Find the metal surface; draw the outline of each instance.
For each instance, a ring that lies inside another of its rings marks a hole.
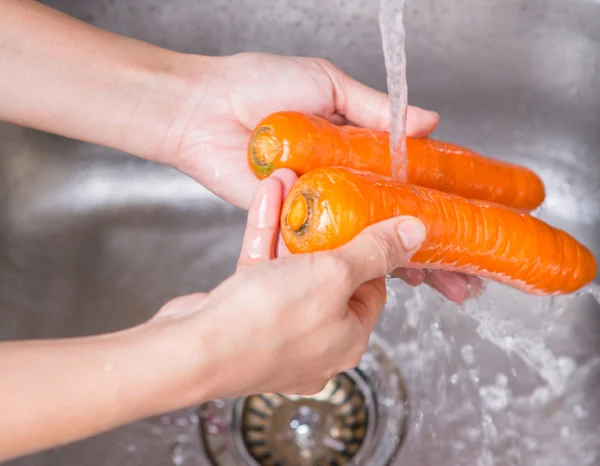
[[[233,271],[243,232],[244,213],[218,200],[178,172],[100,148],[8,125],[0,125],[0,339],[42,338],[100,333],[130,326],[150,317],[166,300],[183,293],[209,290]],[[408,0],[406,17],[407,27],[409,102],[439,111],[443,121],[435,135],[502,159],[517,161],[538,170],[547,185],[548,198],[542,214],[546,220],[569,231],[600,256],[600,26],[600,3],[590,0]],[[377,19],[378,1],[340,0],[317,1],[191,0],[53,0],[45,2],[101,27],[182,51],[211,54],[257,51],[325,57],[368,85],[385,90],[385,76]],[[11,466],[161,466],[175,464],[203,464],[200,459],[181,456],[181,444],[197,437],[193,414],[184,412],[127,426],[82,442],[12,462]],[[471,343],[484,369],[481,380],[499,373],[518,374],[508,380],[514,392],[528,389],[537,376],[532,369],[480,343],[472,323],[459,316],[444,324],[456,342],[456,349]],[[428,442],[406,440],[402,465],[465,464],[455,459],[451,438],[458,429],[431,418]],[[580,363],[599,353],[600,318],[593,305],[578,305],[559,329],[573,331],[572,351]],[[600,394],[595,385],[580,389],[590,404],[589,433],[598,431]],[[401,321],[390,318],[379,331],[389,341],[413,337]],[[448,351],[443,361],[432,361],[449,374],[458,373],[462,363],[456,351]],[[453,393],[452,403],[469,403],[476,392]],[[409,385],[409,399],[417,401],[423,394]],[[564,453],[562,444],[557,443],[555,455]],[[423,430],[421,420],[412,418],[411,422]],[[459,457],[469,458],[469,446]],[[540,430],[545,420],[534,420]]]
[[[204,459],[212,466],[274,466],[297,465],[353,466],[367,464],[371,466],[387,466],[397,454],[406,436],[408,415],[410,410],[405,386],[396,365],[376,342],[372,343],[357,368],[332,378],[320,393],[312,397],[284,396],[272,393],[225,400],[213,400],[203,404],[198,409],[199,441],[188,441],[181,445],[182,456],[193,458],[196,464],[205,464]]]
[[[359,455],[359,450],[363,443],[371,441],[376,422],[375,402],[367,384],[357,373],[338,375],[329,381],[320,393],[312,397],[284,396],[277,394],[267,394],[252,396],[240,401],[238,414],[240,421],[241,444],[237,447],[248,452],[252,461],[247,463],[263,466],[294,464],[301,466],[329,466],[333,464],[342,465]]]

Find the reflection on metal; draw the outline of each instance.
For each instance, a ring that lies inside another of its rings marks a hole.
[[[230,400],[216,400],[200,406],[200,435],[205,455],[214,466],[308,466],[360,465],[383,466],[390,464],[404,437],[407,417],[406,396],[400,375],[393,363],[378,346],[372,345],[357,368],[336,376],[329,381],[320,393],[312,396],[283,395],[275,393],[261,394]]]
[[[269,394],[250,396],[238,405],[242,445],[237,447],[245,448],[254,461],[261,466],[275,466],[288,464],[302,466],[324,466],[345,464],[358,453],[364,441],[369,441],[373,435],[376,417],[374,397],[366,382],[356,370],[332,378],[320,393],[309,397]]]

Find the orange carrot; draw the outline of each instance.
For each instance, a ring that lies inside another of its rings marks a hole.
[[[376,174],[339,167],[331,167],[314,170],[300,177],[287,196],[282,209],[281,228],[285,244],[292,253],[304,253],[335,248],[347,242],[369,225],[395,216],[406,215],[417,217],[424,223],[427,231],[426,240],[410,261],[413,265],[466,273],[492,279],[532,294],[562,294],[572,292],[592,281],[596,273],[596,262],[591,252],[566,232],[556,229],[524,212],[489,202],[469,200],[452,194],[406,184]]]
[[[277,168],[289,168],[295,171],[299,176],[315,168],[339,166],[391,176],[389,133],[350,126],[337,126],[317,116],[294,112],[279,112],[266,117],[254,130],[248,149],[249,165],[259,178],[264,178]],[[460,146],[427,138],[407,138],[408,183],[456,194],[469,199],[478,199],[497,203],[524,210],[534,210],[544,201],[545,193],[543,182],[535,173],[526,168],[485,157]]]

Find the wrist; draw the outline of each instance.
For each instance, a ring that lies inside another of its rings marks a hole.
[[[168,317],[157,320],[152,320],[126,333],[130,343],[133,364],[137,365],[141,361],[149,366],[145,373],[148,377],[142,377],[135,391],[139,400],[143,400],[140,406],[141,410],[136,413],[137,418],[152,416],[198,404],[221,396],[224,382],[220,374],[218,360],[219,348],[210,348],[217,343],[218,336],[206,325],[198,320],[205,320],[196,315],[187,317]]]
[[[168,162],[168,152],[188,121],[193,107],[190,103],[202,83],[207,58],[188,56],[103,30],[75,19],[37,2],[0,2],[0,16],[13,19],[4,22],[0,32],[0,62],[4,64],[0,78],[0,120],[115,149],[155,161]]]
[[[196,118],[201,105],[200,101],[205,96],[212,70],[219,58],[206,56],[183,54],[168,51],[161,64],[157,64],[147,71],[147,76],[141,85],[139,95],[135,98],[137,109],[132,115],[127,131],[123,131],[119,139],[127,142],[127,147],[121,150],[142,158],[173,166],[177,165],[177,153],[181,146],[182,139],[192,120]]]

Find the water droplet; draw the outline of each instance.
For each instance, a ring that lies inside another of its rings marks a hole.
[[[185,458],[184,460],[183,451],[183,446],[179,443],[175,443],[172,445],[171,452],[171,457],[172,461],[175,466],[179,466],[183,465]]]
[[[469,373],[469,377],[471,381],[475,384],[478,384],[480,380],[478,370],[476,369],[470,369],[468,373]]]
[[[498,373],[496,377],[496,383],[498,386],[505,387],[508,385],[508,379],[506,375],[502,373]]]
[[[580,404],[574,406],[573,411],[574,414],[577,419],[582,419],[586,418],[590,415],[589,414]]]
[[[485,387],[481,387],[479,390],[479,393],[486,409],[490,410],[495,412],[504,410],[508,404],[508,392],[505,387],[493,386],[489,386]]]
[[[214,402],[214,406],[219,409],[221,409],[225,406],[225,402],[222,400],[215,400]]]
[[[470,365],[472,365],[475,361],[474,348],[470,345],[464,345],[460,350],[461,357],[465,364]]]
[[[470,442],[474,442],[478,441],[481,436],[481,434],[480,430],[473,428],[468,428],[466,432],[467,437]]]
[[[164,432],[164,430],[162,427],[156,426],[150,426],[149,430],[152,435],[158,436],[162,436]]]
[[[175,466],[179,466],[183,465],[186,459],[184,444],[179,435],[176,441],[172,444],[171,449],[171,460]]]
[[[485,414],[482,419],[482,425],[485,435],[489,438],[493,438],[498,436],[498,431],[497,427],[494,422],[492,417],[489,415]]]
[[[189,425],[189,421],[187,418],[183,417],[176,419],[175,424],[180,427],[185,427]]]
[[[563,377],[568,377],[577,367],[576,363],[573,359],[565,357],[562,357],[558,359],[557,363]]]
[[[524,436],[522,440],[524,445],[528,450],[532,451],[536,449],[538,445],[536,440],[528,436]]]

